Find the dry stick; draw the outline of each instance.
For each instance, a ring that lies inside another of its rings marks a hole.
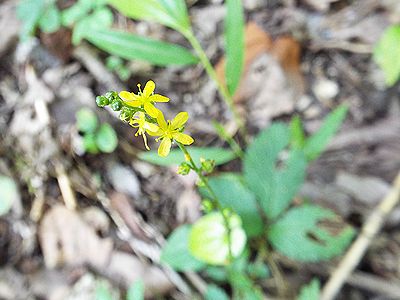
[[[55,168],[58,184],[64,201],[67,208],[74,211],[77,206],[75,195],[71,187],[71,183],[69,178],[66,173],[64,166],[60,162],[56,162],[55,164]]]
[[[372,240],[381,228],[385,219],[389,213],[396,205],[399,201],[400,197],[400,172],[399,172],[390,191],[366,221],[363,226],[361,233],[346,254],[324,287],[321,294],[320,300],[330,300],[334,299],[348,277],[356,267],[365,253]]]

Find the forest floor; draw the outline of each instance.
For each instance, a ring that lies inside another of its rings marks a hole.
[[[0,1],[0,174],[13,178],[18,188],[18,196],[10,213],[0,217],[0,299],[90,299],[99,280],[120,292],[137,278],[142,278],[149,294],[162,293],[173,299],[188,299],[181,291],[179,284],[188,285],[187,274],[170,273],[151,261],[156,256],[169,233],[180,224],[193,221],[200,216],[200,198],[195,189],[195,178],[176,175],[176,168],[158,167],[138,159],[136,155],[145,150],[141,138],[134,138],[134,131],[107,110],[96,108],[95,97],[109,90],[136,90],[136,84],[152,79],[157,83],[157,92],[172,99],[166,114],[171,115],[187,110],[191,118],[186,130],[195,137],[197,146],[227,146],[216,134],[210,120],[216,120],[235,130],[230,113],[219,96],[215,86],[200,66],[156,68],[146,63],[135,61],[127,64],[133,75],[125,83],[105,66],[106,55],[86,42],[72,47],[70,31],[62,30],[52,34],[39,33],[32,41],[23,44],[18,41],[20,24],[15,15],[16,0]],[[389,190],[400,167],[400,84],[390,88],[385,87],[383,74],[372,58],[372,49],[387,26],[400,21],[400,6],[397,1],[360,1],[328,0],[278,1],[244,0],[247,26],[246,71],[235,99],[252,137],[275,120],[288,121],[295,113],[300,116],[308,133],[315,131],[329,111],[341,104],[349,106],[349,113],[340,131],[320,158],[312,164],[299,196],[334,210],[357,230]],[[384,228],[372,242],[357,269],[348,279],[338,299],[400,299],[400,208],[396,208],[389,216]],[[218,64],[223,54],[223,19],[225,10],[221,0],[191,1],[190,13],[195,31],[213,64]],[[119,145],[112,154],[78,154],[74,146],[80,136],[76,126],[76,112],[83,107],[92,108],[103,122],[109,122],[117,132]],[[280,264],[290,286],[299,287],[316,276],[324,283],[339,259],[323,263],[299,264],[280,258]],[[159,25],[145,22],[132,22],[129,27],[144,34],[185,45],[185,40],[178,34]],[[264,287],[271,299],[276,299],[274,281],[267,280]],[[240,169],[239,161],[232,161],[217,170],[236,171]],[[172,283],[169,276],[179,276]],[[120,23],[127,22],[120,15]],[[46,266],[61,266],[53,269]]]

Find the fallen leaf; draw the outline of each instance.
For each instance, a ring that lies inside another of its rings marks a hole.
[[[103,268],[108,264],[113,246],[112,240],[107,238],[103,239],[98,237],[94,229],[88,225],[76,211],[69,210],[63,206],[57,205],[46,213],[40,226],[39,233],[40,241],[46,266],[52,268],[62,265],[76,266],[87,265],[98,268]]]

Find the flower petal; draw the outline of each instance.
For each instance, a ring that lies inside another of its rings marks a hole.
[[[167,130],[168,126],[166,121],[165,120],[163,113],[160,111],[157,117],[157,120],[159,127],[163,129],[164,131]]]
[[[140,107],[142,103],[140,101],[136,100],[132,101],[124,101],[124,104],[128,105],[126,106],[135,107]]]
[[[172,136],[175,140],[181,143],[181,144],[188,145],[192,144],[194,141],[194,139],[190,136],[186,134],[176,132],[178,133],[173,133]]]
[[[165,137],[166,138],[163,138],[158,149],[158,154],[163,157],[165,157],[169,154],[171,146],[171,140],[169,138]]]
[[[147,102],[145,103],[144,104],[144,109],[151,117],[156,118],[158,115],[160,111],[161,110],[159,110],[152,104],[148,102]]]
[[[151,132],[153,131],[146,130],[147,134],[149,134],[151,136],[161,136],[165,133],[164,132],[163,130],[159,128],[156,132]]]
[[[159,129],[159,128],[156,124],[148,123],[150,122],[145,122],[143,128],[147,130],[145,131],[148,131],[156,133]]]
[[[168,97],[158,94],[154,94],[149,97],[149,100],[153,102],[169,102],[170,99]]]
[[[137,95],[131,92],[125,91],[121,91],[119,94],[119,96],[122,100],[127,101],[132,101],[137,99],[138,97]]]
[[[186,112],[179,112],[172,121],[171,124],[171,128],[174,129],[178,129],[182,127],[187,121],[189,117],[188,113]]]
[[[155,83],[151,80],[149,80],[146,84],[144,89],[143,92],[144,97],[148,97],[154,92],[155,88]]]

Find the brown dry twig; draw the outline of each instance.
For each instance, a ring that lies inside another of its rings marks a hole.
[[[334,299],[346,280],[359,263],[372,240],[382,227],[387,216],[398,203],[400,198],[400,171],[394,181],[392,188],[366,221],[363,226],[360,234],[348,251],[324,287],[322,291],[320,299],[323,300],[330,300]]]

